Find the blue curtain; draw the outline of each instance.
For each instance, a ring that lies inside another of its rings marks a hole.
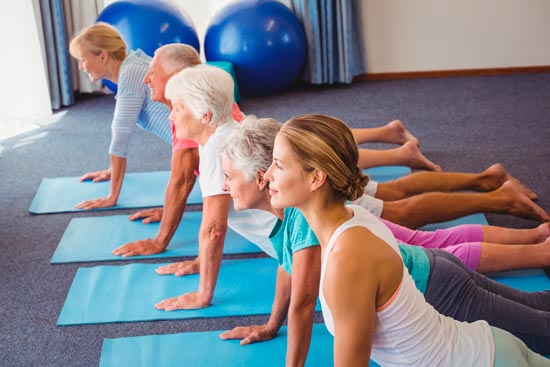
[[[361,38],[359,34],[359,29],[355,11],[358,1],[352,0],[291,0],[296,14],[303,24],[308,44],[308,55],[307,64],[304,73],[304,79],[314,84],[351,83],[354,76],[365,73],[366,69],[363,62]]]
[[[65,17],[63,0],[40,0],[40,5],[44,35],[49,83],[50,94],[52,109],[56,110],[63,106],[67,106],[74,103],[68,50],[67,33],[65,23]]]

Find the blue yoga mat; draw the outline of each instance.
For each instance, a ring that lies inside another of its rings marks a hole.
[[[80,218],[73,218],[64,233],[50,261],[52,263],[82,262],[112,260],[131,260],[147,258],[166,258],[182,256],[198,256],[198,235],[203,212],[186,212],[166,251],[160,254],[143,256],[136,256],[128,258],[112,255],[111,251],[128,242],[148,238],[154,238],[158,232],[160,223],[144,224],[139,221],[131,221],[125,216],[115,216]],[[224,249],[224,254],[255,253],[262,252],[258,247],[232,230],[228,228]]]
[[[208,367],[243,366],[252,367],[268,367],[285,366],[287,335],[287,327],[282,327],[277,336],[271,340],[241,347],[238,340],[221,340],[218,335],[224,331],[195,332],[174,334],[142,336],[111,339],[104,339],[99,367],[172,367],[179,366]],[[306,362],[306,366],[320,367],[333,365],[333,338],[326,329],[324,324],[314,324],[311,345]],[[379,366],[371,361],[371,366]]]
[[[489,277],[499,282],[520,290],[531,292],[550,290],[550,280],[546,274],[542,269],[531,269],[527,270],[520,270],[501,272],[488,274]]]
[[[218,335],[224,331],[195,332],[174,334],[142,336],[111,339],[104,339],[99,367],[165,367],[184,366],[203,367],[224,367],[229,366],[266,367],[285,366],[287,335],[287,327],[282,327],[277,336],[271,340],[241,347],[238,340],[221,340]],[[319,367],[333,365],[333,339],[323,324],[314,324],[310,350],[305,365]]]
[[[142,321],[234,316],[266,314],[270,314],[275,288],[277,261],[270,258],[257,258],[259,259],[227,260],[222,262],[213,301],[210,307],[196,310],[160,311],[153,305],[164,299],[198,290],[199,275],[192,275],[177,277],[170,275],[159,275],[154,271],[157,267],[166,264],[133,264],[118,266],[101,266],[78,269],[56,325],[70,325]]]
[[[108,196],[110,182],[94,183],[90,181],[84,182],[79,182],[77,177],[69,177],[67,178],[47,178],[43,179],[29,209],[30,213],[39,214],[82,211],[74,206],[85,200]],[[140,208],[160,206],[164,204],[165,189],[170,175],[169,171],[133,173],[126,174],[117,206],[97,210],[107,210],[127,208]],[[373,179],[382,182],[400,177],[411,172],[408,167],[396,166],[388,166],[365,170]],[[187,204],[202,204],[202,196],[199,185],[198,180],[188,198]]]
[[[110,181],[95,183],[90,181],[80,182],[78,177],[68,177],[66,178],[44,178],[41,183],[29,209],[30,213],[39,214],[82,211],[74,206],[85,200],[108,196],[110,188]],[[165,190],[170,175],[170,171],[160,171],[158,172],[128,173],[125,177],[117,206],[105,208],[97,210],[108,210],[126,208],[139,208],[163,206]],[[197,181],[188,198],[188,204],[202,204],[202,195]]]
[[[405,166],[382,166],[380,167],[375,167],[363,170],[363,173],[367,174],[372,180],[379,182],[385,182],[390,181],[409,174],[412,172],[410,168]]]
[[[421,228],[422,230],[431,231],[439,229],[443,229],[448,228],[459,225],[466,224],[473,224],[488,225],[487,219],[484,214],[477,213],[479,214],[474,214],[462,217],[452,220],[444,222],[429,224]]]

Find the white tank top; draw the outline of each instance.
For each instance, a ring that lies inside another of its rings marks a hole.
[[[382,366],[493,366],[494,354],[494,341],[489,325],[484,321],[477,321],[472,323],[460,322],[440,314],[426,302],[421,292],[416,289],[414,282],[404,266],[402,282],[391,299],[380,312],[377,309],[371,355],[372,360]],[[354,216],[335,230],[329,241],[323,256],[320,287],[320,298],[325,324],[330,333],[334,335],[334,325],[331,311],[326,303],[323,292],[323,286],[326,266],[335,242],[344,231],[352,227],[363,226],[390,245],[399,254],[397,242],[387,227],[374,216],[361,207],[352,205],[348,206],[354,211]]]

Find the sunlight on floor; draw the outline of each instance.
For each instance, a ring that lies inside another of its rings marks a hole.
[[[52,124],[58,122],[68,111],[61,111],[56,113],[51,116],[44,118],[31,120],[14,117],[12,119],[8,116],[0,116],[0,142],[5,140]]]

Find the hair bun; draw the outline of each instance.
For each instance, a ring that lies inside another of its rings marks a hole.
[[[363,174],[361,169],[356,166],[348,180],[348,186],[345,193],[346,199],[352,201],[357,199],[363,195],[365,186],[366,186],[369,180],[369,177]]]

